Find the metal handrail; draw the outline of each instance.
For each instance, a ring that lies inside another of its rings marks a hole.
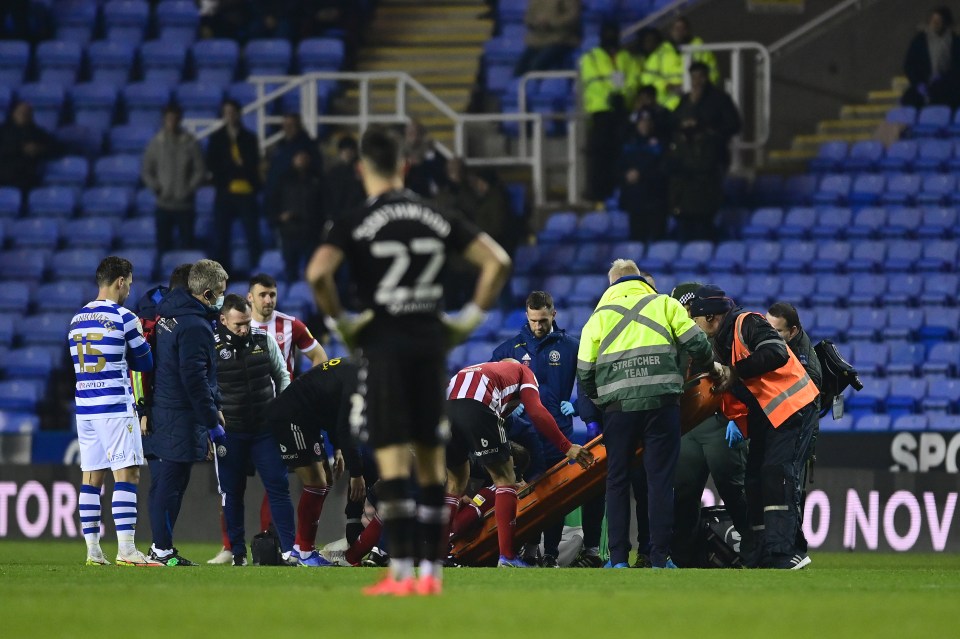
[[[843,1],[820,14],[796,29],[769,45],[768,50],[771,56],[778,56],[784,48],[814,31],[822,25],[835,17],[851,8],[859,10],[864,2],[863,0],[843,0]]]
[[[579,122],[582,117],[582,110],[578,99],[581,94],[579,83],[579,74],[575,71],[535,71],[526,73],[521,77],[518,87],[518,111],[522,114],[527,114],[527,85],[531,80],[552,79],[572,79],[574,83],[575,107],[573,114],[565,113],[557,113],[547,114],[547,118],[565,120],[567,124],[567,151],[566,155],[567,177],[567,200],[569,204],[576,204],[578,200],[578,190],[580,170],[580,163],[578,157],[578,144]],[[528,133],[525,126],[521,126],[519,132],[519,155],[526,155],[528,143]]]
[[[539,114],[510,113],[468,114],[458,113],[408,73],[395,71],[365,72],[329,72],[319,71],[296,76],[250,76],[247,81],[255,86],[256,92],[254,101],[242,107],[242,115],[256,114],[256,132],[261,149],[265,150],[282,137],[282,131],[268,136],[268,126],[282,123],[283,116],[267,115],[267,107],[280,97],[296,90],[301,92],[300,108],[302,120],[307,131],[315,137],[320,124],[356,125],[361,132],[374,123],[388,123],[405,124],[412,119],[407,109],[407,90],[413,91],[449,120],[454,130],[454,150],[434,141],[437,151],[448,158],[459,157],[474,166],[529,166],[532,173],[532,187],[535,204],[539,206],[545,202],[545,191],[543,175],[543,117]],[[533,142],[517,155],[492,156],[470,156],[467,147],[467,125],[517,122],[524,131],[529,124],[533,130]],[[319,113],[317,101],[317,84],[321,81],[353,81],[359,84],[360,97],[357,115],[329,115]],[[394,84],[396,95],[393,113],[371,113],[370,83],[388,81]],[[225,124],[219,118],[192,118],[184,120],[183,125],[199,138],[207,137]]]
[[[643,29],[657,23],[662,19],[672,14],[678,14],[688,7],[701,1],[702,0],[675,0],[675,1],[648,15],[644,19],[621,30],[621,39],[625,40]]]

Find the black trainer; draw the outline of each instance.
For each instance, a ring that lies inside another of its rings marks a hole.
[[[161,557],[157,555],[152,548],[149,555],[151,559],[170,567],[189,566],[196,566],[199,565],[179,555],[178,550],[174,547],[171,554]]]
[[[571,567],[580,568],[599,568],[603,566],[603,562],[598,555],[589,554],[582,551],[571,564]]]
[[[546,568],[559,568],[559,566],[557,558],[548,554],[544,554],[542,560],[541,567]]]
[[[642,554],[638,554],[632,568],[651,568],[652,564],[649,555]]]
[[[389,554],[375,546],[366,557],[362,561],[362,565],[368,567],[385,567],[389,565]]]
[[[246,556],[240,555],[234,555],[232,565],[239,567],[248,565]]]

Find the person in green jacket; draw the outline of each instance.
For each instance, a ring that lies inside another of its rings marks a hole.
[[[683,78],[686,71],[681,47],[701,45],[705,42],[701,38],[693,36],[689,19],[679,16],[670,27],[669,36],[653,53],[646,57],[641,80],[644,85],[653,85],[657,90],[659,103],[672,111],[679,105],[683,92]],[[692,61],[704,63],[710,68],[710,81],[716,85],[720,82],[720,77],[716,59],[712,52],[700,51],[692,54]]]
[[[650,561],[653,568],[676,568],[669,556],[674,513],[673,494],[676,467],[680,449],[679,399],[684,378],[677,359],[681,352],[688,353],[696,369],[714,370],[713,351],[707,337],[690,318],[680,302],[667,295],[659,295],[631,260],[615,260],[608,274],[610,284],[582,331],[578,357],[578,375],[581,390],[604,411],[604,438],[608,461],[607,488],[607,508],[610,567],[628,567],[630,506],[630,466],[636,449],[642,442],[648,489],[648,510],[650,529]]]
[[[620,154],[620,143],[627,121],[627,116],[640,86],[641,69],[634,57],[620,45],[619,27],[614,23],[607,22],[602,25],[599,45],[583,55],[579,61],[584,110],[591,117],[587,139],[587,199],[602,203],[612,194],[617,182],[617,164]]]

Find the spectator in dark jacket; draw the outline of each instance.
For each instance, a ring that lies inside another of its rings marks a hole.
[[[14,105],[6,122],[0,129],[0,185],[13,186],[21,189],[24,195],[39,184],[41,163],[53,154],[55,143],[50,134],[34,122],[32,106],[28,103],[20,101]]]
[[[696,127],[710,134],[720,146],[720,150],[726,168],[729,164],[729,146],[731,139],[741,130],[741,118],[736,106],[730,97],[721,89],[713,85],[710,79],[710,67],[701,62],[694,62],[690,67],[691,90],[683,96],[674,114],[674,118],[679,128]]]
[[[410,120],[405,128],[404,154],[408,167],[405,179],[405,186],[422,197],[431,198],[435,196],[446,182],[446,159],[436,148],[425,127],[416,120]]]
[[[641,109],[632,115],[632,126],[625,142],[621,164],[620,207],[629,214],[630,236],[632,240],[653,241],[661,239],[665,235],[668,206],[666,177],[663,166],[664,142],[656,125],[655,114],[652,109]]]
[[[290,169],[294,155],[301,150],[305,150],[311,154],[311,163],[318,175],[322,175],[323,171],[322,158],[315,142],[304,129],[300,115],[296,113],[289,113],[284,115],[281,127],[283,135],[275,145],[269,159],[264,191],[265,201],[270,202],[274,197],[274,192],[278,186],[281,179]]]
[[[953,16],[949,7],[943,6],[932,10],[926,28],[915,35],[908,48],[904,63],[904,71],[910,84],[903,95],[901,101],[904,105],[920,108],[928,104],[948,105],[955,109],[960,103],[960,38],[953,32]]]
[[[214,209],[214,257],[226,267],[230,268],[230,246],[234,219],[240,219],[245,231],[251,269],[258,263],[262,249],[260,230],[260,210],[257,197],[260,186],[259,166],[260,162],[259,146],[256,136],[242,125],[240,103],[229,98],[222,106],[222,116],[226,124],[210,137],[207,153],[207,166],[213,178],[216,194]]]
[[[325,196],[324,207],[327,217],[334,220],[346,214],[363,203],[366,198],[366,194],[357,170],[357,164],[359,157],[359,148],[356,140],[353,136],[347,135],[338,140],[337,153],[338,162],[328,170],[324,178],[324,188]]]
[[[323,208],[323,181],[314,171],[310,154],[304,149],[294,155],[291,169],[282,179],[274,194],[274,200],[269,203],[271,219],[279,231],[287,281],[291,282],[297,280],[302,273],[302,266],[306,259],[318,245],[325,218]]]
[[[213,444],[222,444],[225,436],[216,375],[216,361],[212,320],[222,304],[228,276],[220,264],[211,260],[200,260],[192,266],[188,280],[189,290],[177,289],[170,291],[158,306],[157,344],[153,414],[152,452],[158,459],[154,465],[157,472],[151,476],[150,517],[154,542],[151,548],[151,557],[169,566],[197,565],[180,556],[173,544],[173,531],[194,462],[213,457]]]

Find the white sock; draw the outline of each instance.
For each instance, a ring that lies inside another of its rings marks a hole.
[[[390,565],[391,572],[395,580],[400,581],[414,576],[414,559],[401,559],[391,558]]]
[[[79,513],[82,532],[88,548],[88,554],[99,552],[100,541],[101,511],[100,490],[92,485],[83,484],[80,489],[79,498]]]
[[[112,512],[117,534],[119,547],[118,554],[130,554],[136,551],[134,540],[137,517],[137,500],[136,485],[128,482],[116,482],[112,499]]]
[[[172,549],[162,550],[163,549],[158,549],[155,545],[151,544],[151,550],[157,557],[164,558],[172,554]]]
[[[419,564],[419,576],[423,577],[426,576],[432,576],[439,580],[442,580],[443,561],[433,561],[421,560]]]

